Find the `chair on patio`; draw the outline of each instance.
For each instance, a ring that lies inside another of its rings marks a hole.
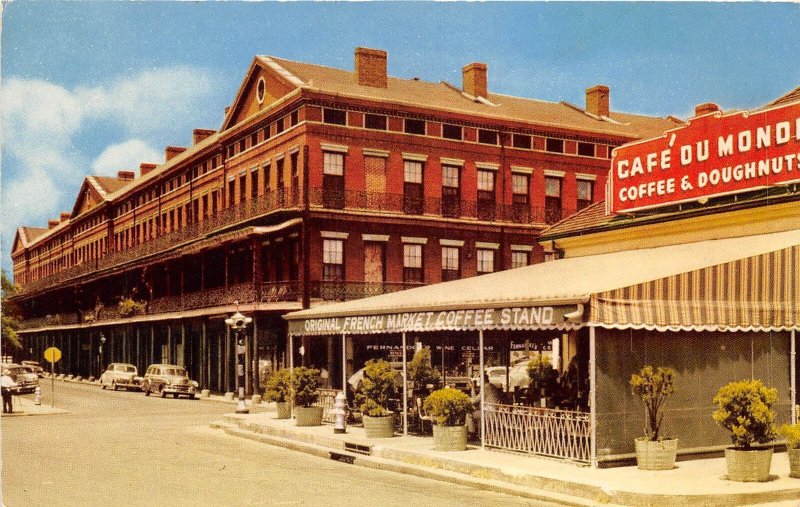
[[[431,432],[432,430],[433,420],[432,416],[426,414],[423,407],[423,399],[420,397],[416,397],[415,400],[417,411],[418,416],[420,423],[420,432],[424,434],[424,422],[428,421],[431,426]]]

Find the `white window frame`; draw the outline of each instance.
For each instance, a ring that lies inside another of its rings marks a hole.
[[[323,154],[323,174],[335,176],[344,176],[344,155],[339,152],[324,151]]]
[[[422,161],[412,160],[404,160],[404,182],[407,183],[422,184],[423,180],[423,175],[424,165]]]
[[[494,260],[495,255],[495,251],[491,249],[476,249],[477,269],[477,273],[491,273],[495,271],[495,264]],[[490,269],[485,269],[488,267]]]

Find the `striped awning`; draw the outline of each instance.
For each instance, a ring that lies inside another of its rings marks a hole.
[[[800,246],[791,246],[783,249],[677,274],[646,282],[593,294],[590,301],[591,311],[589,321],[604,327],[667,330],[701,330],[746,331],[785,330],[796,328],[800,318],[800,271]]]

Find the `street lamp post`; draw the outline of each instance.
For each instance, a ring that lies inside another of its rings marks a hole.
[[[243,315],[238,311],[230,317],[224,321],[236,335],[236,379],[238,395],[238,401],[236,413],[246,414],[250,411],[246,406],[244,398],[244,356],[245,352],[244,337],[244,331],[248,324],[252,323],[252,318]],[[238,300],[236,303],[238,308]]]
[[[98,350],[98,379],[102,374],[102,366],[103,350],[103,346],[106,341],[105,337],[101,331],[99,338],[100,344]]]

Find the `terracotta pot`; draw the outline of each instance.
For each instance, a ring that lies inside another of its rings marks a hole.
[[[787,451],[790,467],[790,477],[796,478],[800,478],[800,448],[794,449],[789,448]]]
[[[433,427],[434,449],[441,451],[464,451],[467,447],[467,430],[466,425],[458,426],[444,426],[435,424]]]
[[[296,421],[296,426],[320,426],[322,423],[323,407],[319,406],[313,406],[311,407],[295,407],[294,410]]]
[[[652,441],[645,437],[640,437],[635,440],[635,446],[637,462],[637,468],[644,470],[668,470],[675,468],[676,454],[678,443],[678,439],[668,439],[657,441]]]
[[[290,402],[276,402],[277,412],[277,419],[289,419],[291,416],[291,406]]]
[[[756,447],[749,450],[745,450],[737,448],[725,448],[725,455],[728,474],[728,479],[732,481],[745,482],[763,482],[769,480],[769,475],[773,451],[773,447]]]
[[[365,434],[366,438],[388,438],[393,437],[394,433],[393,417],[391,415],[379,417],[374,417],[363,415],[363,423],[365,430]]]

